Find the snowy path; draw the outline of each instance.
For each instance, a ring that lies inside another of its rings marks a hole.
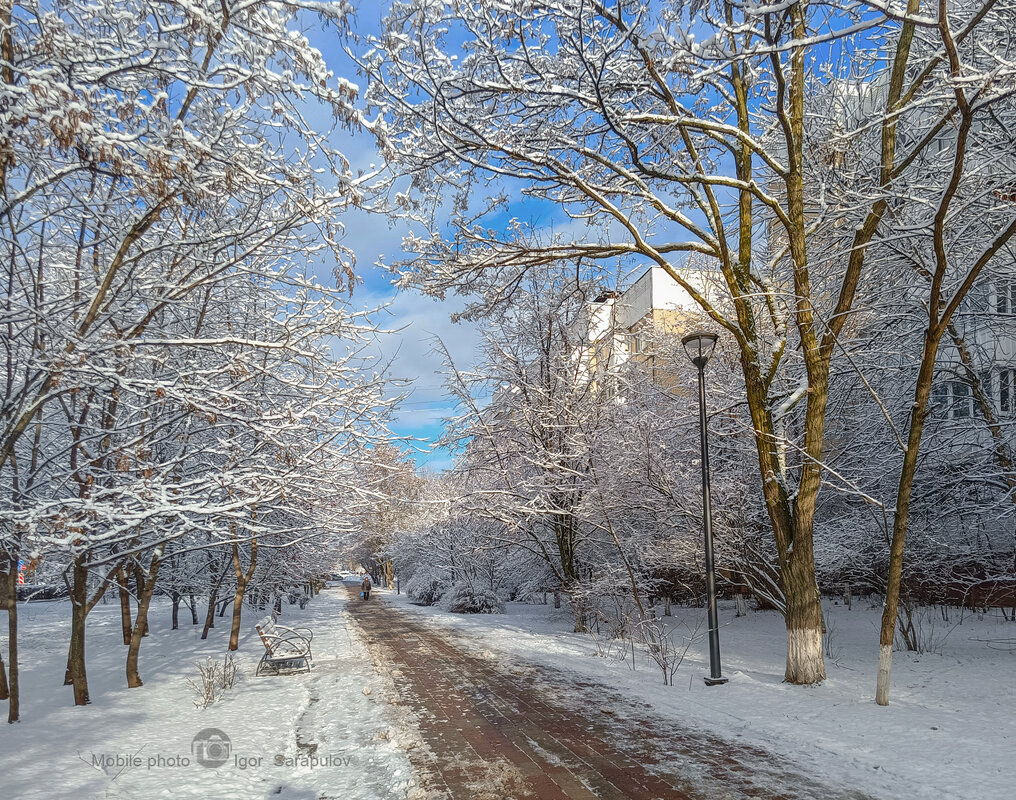
[[[425,788],[458,800],[610,800],[784,798],[806,800],[863,797],[824,787],[797,773],[766,752],[684,730],[672,723],[652,722],[653,712],[648,706],[637,707],[607,687],[522,662],[509,664],[478,655],[483,642],[448,635],[379,597],[375,600],[350,602],[350,614],[362,626],[377,661],[387,663],[401,700],[414,711],[429,754],[410,751]]]

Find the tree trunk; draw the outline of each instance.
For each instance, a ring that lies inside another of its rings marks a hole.
[[[87,584],[88,570],[84,563],[84,556],[80,555],[73,561],[73,577],[71,593],[72,613],[71,635],[65,684],[73,685],[74,705],[85,705],[90,703],[87,681],[85,654],[85,623],[88,611]]]
[[[242,603],[246,587],[246,582],[241,579],[237,583],[233,604],[233,609],[231,629],[228,650],[233,651],[237,650],[242,614]]]
[[[208,606],[204,626],[201,637],[202,640],[207,639],[209,630],[214,627],[214,614],[215,614],[218,591],[221,585],[225,572],[228,567],[228,562],[224,565],[222,570],[218,571],[218,564],[216,564],[210,552],[208,558],[209,580],[209,589]]]
[[[119,567],[116,572],[121,614],[121,620],[123,644],[128,647],[131,640],[133,624],[131,616],[130,599],[127,576],[123,567]]]
[[[243,572],[239,555],[239,546],[233,543],[233,562],[236,581],[236,590],[233,602],[233,615],[228,650],[233,651],[237,650],[241,623],[243,599],[247,586],[253,575],[257,564],[258,547],[257,538],[251,540],[251,554],[250,563],[246,573]]]
[[[138,598],[138,606],[137,615],[132,632],[126,664],[126,673],[128,688],[140,688],[143,684],[138,671],[138,661],[139,651],[142,639],[147,633],[147,617],[161,563],[161,556],[164,549],[164,544],[154,552],[150,563],[147,578],[139,584],[141,592]]]
[[[14,723],[20,719],[19,699],[18,627],[17,610],[17,558],[10,554],[8,558],[8,569],[6,573],[0,573],[0,579],[6,583],[6,604],[8,615],[8,629],[9,633],[8,646],[8,660],[6,685],[7,697],[9,705],[8,712],[8,723]]]
[[[787,657],[785,682],[796,684],[814,684],[826,678],[822,646],[822,620],[820,598],[815,577],[814,564],[810,557],[792,558],[788,559],[788,568],[782,569],[784,589],[787,604],[785,623],[787,635]]]
[[[179,626],[179,609],[181,601],[181,594],[176,591],[172,591],[172,630],[177,630]]]
[[[206,617],[201,637],[202,640],[207,639],[209,630],[214,627],[214,619],[217,595],[217,587],[210,588]]]
[[[810,461],[802,470],[795,500],[789,498],[786,482],[772,477],[786,474],[785,459],[779,449],[776,428],[768,404],[766,383],[760,374],[756,363],[747,361],[742,352],[742,367],[755,431],[763,431],[767,434],[756,436],[756,447],[761,475],[770,477],[763,481],[763,493],[779,559],[779,584],[785,600],[784,618],[787,635],[787,658],[784,681],[795,684],[813,684],[826,678],[821,637],[821,607],[816,581],[813,544],[813,526],[817,495],[820,487],[821,440],[828,379],[827,366],[812,363],[809,369],[809,385],[805,425],[805,450]]]
[[[196,609],[196,605],[192,591],[189,595],[189,608],[191,613],[192,621],[192,625],[197,625],[199,621],[198,615]]]
[[[898,486],[896,507],[894,517],[886,596],[881,623],[879,660],[876,687],[876,703],[883,706],[888,705],[892,662],[892,651],[899,605],[903,558],[909,519],[909,505],[918,462],[919,451],[931,390],[937,351],[940,338],[929,332],[925,336],[924,350],[915,393],[915,400],[911,409],[909,434]]]
[[[134,564],[134,573],[136,592],[136,598],[139,603],[145,587],[145,574],[139,562]],[[147,623],[147,619],[142,630],[142,636],[148,636]],[[133,627],[130,632],[133,637]]]
[[[580,587],[572,590],[569,597],[573,615],[573,632],[580,633],[586,633],[588,624],[588,603],[584,593]]]
[[[7,675],[2,650],[0,650],[0,701],[9,699],[10,693],[7,679]],[[8,580],[8,573],[5,566],[4,571],[0,572],[0,609],[7,610]]]

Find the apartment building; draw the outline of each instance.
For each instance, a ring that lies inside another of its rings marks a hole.
[[[584,346],[578,357],[582,359],[585,373],[598,384],[605,397],[614,397],[617,383],[612,379],[631,359],[641,364],[656,382],[666,385],[674,381],[675,367],[686,371],[686,364],[674,365],[670,356],[660,354],[651,344],[652,334],[682,332],[702,316],[701,307],[662,267],[652,266],[623,291],[605,291],[588,306],[582,336]],[[698,268],[681,268],[682,275],[699,291],[709,297],[714,294],[708,272]]]

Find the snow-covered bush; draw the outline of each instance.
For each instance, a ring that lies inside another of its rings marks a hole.
[[[206,708],[222,697],[226,690],[232,688],[238,679],[238,665],[235,660],[233,653],[227,653],[222,662],[218,662],[209,657],[204,661],[197,664],[198,678],[187,681],[196,694],[194,704],[196,708]]]
[[[445,593],[448,585],[446,577],[443,571],[428,567],[421,567],[412,576],[406,586],[406,593],[413,602],[422,605],[433,605],[439,601]]]
[[[477,588],[465,583],[455,584],[442,600],[441,607],[454,613],[483,613],[487,614],[500,613],[505,613],[505,605],[496,593],[486,588]]]

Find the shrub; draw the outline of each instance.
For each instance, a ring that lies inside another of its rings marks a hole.
[[[238,665],[235,660],[233,653],[227,653],[221,664],[209,657],[202,663],[197,663],[198,675],[196,680],[188,679],[188,683],[192,688],[197,696],[194,702],[195,708],[206,708],[222,697],[226,690],[233,687],[238,677]]]
[[[494,591],[484,588],[477,588],[465,583],[455,585],[447,594],[442,601],[442,607],[454,613],[506,613],[504,604]]]
[[[406,585],[406,593],[413,602],[422,605],[433,605],[438,602],[447,590],[447,583],[442,572],[431,568],[423,567],[415,572]]]

